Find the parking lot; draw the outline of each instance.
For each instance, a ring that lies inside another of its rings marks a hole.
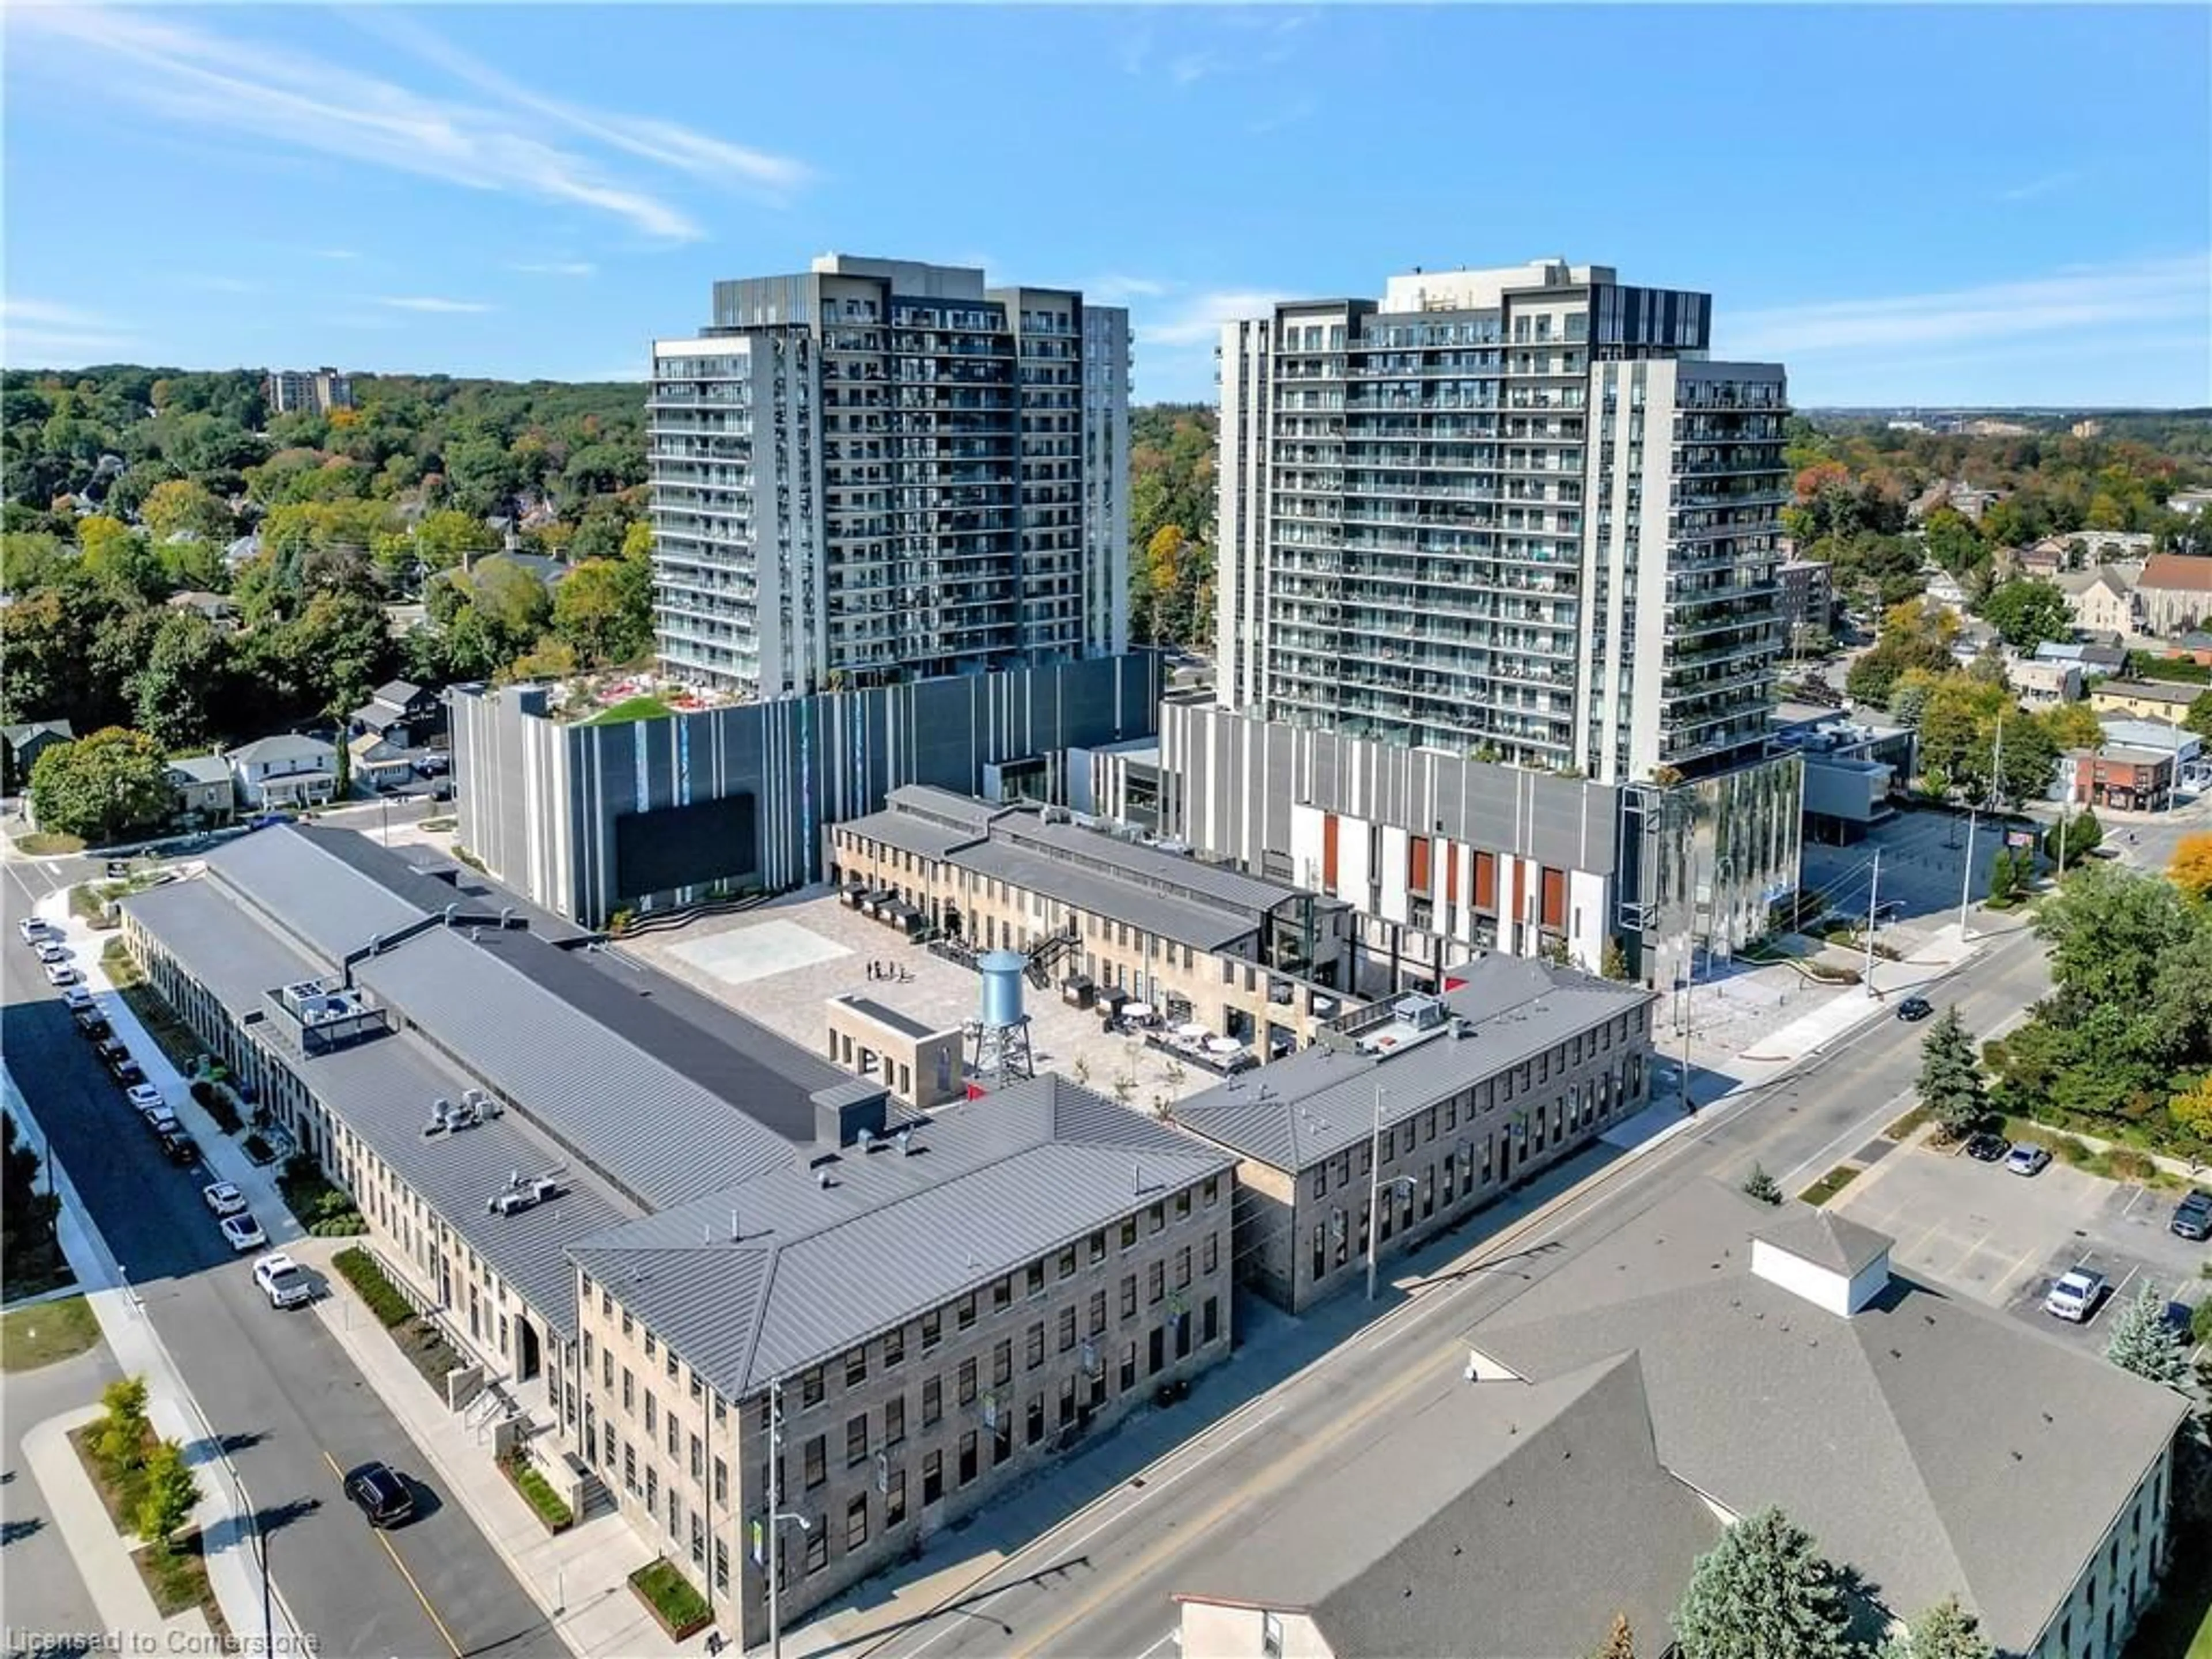
[[[1965,876],[1966,820],[1942,811],[1905,811],[1870,830],[1863,841],[1845,848],[1807,843],[1802,849],[1802,883],[1826,895],[1833,910],[1863,917],[1871,899],[1881,906],[1884,936],[1904,948],[1934,927],[1955,919]],[[1989,868],[2002,842],[2002,832],[1985,819],[1976,823],[1971,896],[1977,902],[1986,894]],[[1874,854],[1881,852],[1878,890],[1875,885]]]
[[[2173,1299],[2193,1304],[2212,1288],[2198,1270],[2208,1257],[2208,1245],[2181,1239],[2167,1229],[2176,1194],[2100,1179],[2055,1161],[2033,1178],[1921,1146],[1898,1149],[1840,1194],[1832,1207],[1895,1238],[1892,1265],[1907,1274],[2007,1311],[2076,1345],[2100,1352],[2115,1310],[2148,1279]],[[2103,1274],[2111,1287],[2087,1325],[2075,1325],[2042,1312],[2041,1301],[2053,1278],[2083,1263]]]

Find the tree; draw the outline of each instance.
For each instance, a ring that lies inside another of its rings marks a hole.
[[[591,667],[623,662],[646,653],[652,643],[650,571],[640,560],[598,558],[576,566],[554,591],[550,614],[555,634],[574,649],[578,660]]]
[[[1923,1039],[1921,1067],[1917,1085],[1918,1103],[1941,1127],[1946,1138],[1955,1140],[1972,1132],[1989,1111],[1986,1093],[1972,1040],[1964,1028],[1955,1006],[1948,1008]]]
[[[2053,583],[2033,578],[2014,578],[1995,587],[1982,606],[1981,616],[1998,631],[2004,642],[2016,650],[2031,653],[2041,644],[2070,639],[2074,623],[2064,592]]]
[[[1625,1614],[1616,1613],[1606,1640],[1593,1656],[1593,1659],[1635,1659],[1635,1648],[1630,1623]]]
[[[217,695],[230,658],[227,639],[206,617],[193,611],[175,611],[163,616],[154,633],[151,648],[142,666],[125,682],[134,707],[136,725],[163,749],[173,751],[203,740],[209,733],[210,705]]]
[[[1954,1595],[1923,1611],[1905,1629],[1882,1644],[1877,1659],[1993,1659],[1993,1650],[1980,1631],[1977,1617],[1965,1609]]]
[[[1848,1636],[1850,1619],[1837,1570],[1819,1554],[1813,1538],[1771,1506],[1730,1526],[1713,1550],[1700,1557],[1673,1620],[1683,1659],[1847,1659],[1854,1652]]]
[[[2212,832],[2199,832],[2184,836],[2177,843],[2168,867],[2168,876],[2188,897],[2201,901],[2212,895]]]
[[[1607,935],[1601,957],[1600,972],[1601,976],[1608,980],[1624,981],[1630,977],[1625,950],[1617,937]]]
[[[2172,1096],[2167,1109],[2171,1118],[2184,1134],[2199,1145],[2212,1143],[2212,1072],[2206,1073],[2187,1088]]]
[[[1985,896],[1987,902],[2001,905],[2008,903],[2020,895],[2026,884],[2026,876],[2020,871],[2013,851],[2008,847],[2000,847],[1992,859]]]
[[[159,599],[167,591],[168,584],[161,562],[141,534],[112,518],[95,514],[82,520],[77,527],[84,570],[95,578],[148,599]]]
[[[2056,750],[2062,751],[2099,748],[2104,741],[2102,729],[2094,711],[2083,702],[2054,704],[2035,716]]]
[[[93,1426],[94,1451],[108,1471],[118,1473],[135,1468],[144,1459],[143,1443],[150,1428],[147,1415],[148,1384],[142,1376],[120,1379],[108,1385],[102,1392],[103,1415]]]
[[[144,1493],[136,1517],[138,1533],[166,1554],[173,1534],[185,1523],[203,1494],[185,1460],[179,1443],[164,1439],[153,1449],[145,1460]]]
[[[427,514],[416,526],[411,539],[416,554],[432,572],[462,563],[469,556],[498,551],[501,545],[501,536],[480,519],[448,507]]]
[[[2147,1380],[2185,1392],[2190,1377],[2186,1351],[2179,1335],[2166,1321],[2166,1297],[2156,1285],[2146,1279],[2135,1298],[2117,1316],[2106,1346],[2106,1357],[2116,1364]]]
[[[173,535],[185,532],[212,544],[228,540],[233,527],[231,511],[201,483],[179,477],[154,485],[140,506],[140,517],[156,544],[167,541]]]
[[[2071,866],[2102,842],[2104,832],[2092,809],[2085,806],[2080,813],[2070,815],[2045,834],[2044,852],[2063,870]]]
[[[1748,1196],[1768,1205],[1780,1205],[1784,1195],[1779,1185],[1760,1164],[1755,1162],[1752,1170],[1741,1184],[1741,1190]]]
[[[31,770],[30,788],[33,815],[41,828],[98,842],[112,841],[127,830],[156,825],[167,817],[173,804],[162,749],[144,734],[118,727],[107,727],[75,741],[54,744],[40,754]]]
[[[51,1193],[39,1193],[37,1185],[41,1160],[38,1152],[21,1139],[14,1115],[0,1115],[0,1261],[8,1264],[11,1283],[18,1263],[27,1264],[34,1255],[46,1260],[53,1241],[53,1217],[58,1203]]]
[[[2191,703],[2184,716],[2183,723],[2186,730],[2200,737],[2212,739],[2212,690],[2197,696]]]

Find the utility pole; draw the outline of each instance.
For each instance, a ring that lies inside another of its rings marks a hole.
[[[1976,806],[1970,803],[1959,913],[1959,925],[1962,944],[1966,941],[1968,933],[1968,915],[1975,849]]]
[[[1379,1236],[1380,1143],[1383,1090],[1378,1085],[1373,1091],[1373,1121],[1370,1139],[1370,1182],[1368,1223],[1367,1298],[1370,1303],[1376,1298]]]
[[[768,1612],[772,1659],[781,1659],[780,1610],[781,1465],[782,1414],[781,1382],[772,1381],[769,1387],[768,1544]]]
[[[1878,913],[1878,895],[1881,855],[1881,850],[1878,847],[1875,853],[1869,890],[1869,906],[1866,940],[1864,978],[1869,998],[1877,996],[1875,982],[1875,932]]]

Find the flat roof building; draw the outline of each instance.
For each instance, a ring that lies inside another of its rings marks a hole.
[[[309,1155],[362,1208],[374,1254],[535,1424],[530,1455],[605,1486],[634,1527],[697,1584],[731,1635],[749,1646],[766,1632],[765,1578],[749,1529],[769,1509],[766,1423],[778,1411],[787,1425],[776,1509],[817,1519],[785,1540],[783,1617],[795,1620],[1151,1395],[1228,1356],[1232,1158],[1056,1077],[928,1114],[889,1101],[882,1079],[860,1080],[463,870],[423,870],[349,832],[282,827],[247,836],[209,854],[206,872],[121,901],[125,939],[151,982],[234,1077],[266,1134]]]

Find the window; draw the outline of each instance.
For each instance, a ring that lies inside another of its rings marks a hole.
[[[713,1460],[713,1501],[718,1508],[726,1509],[728,1501],[727,1467],[724,1459],[717,1457]]]
[[[884,1363],[887,1370],[902,1364],[904,1342],[903,1328],[896,1328],[886,1333],[884,1340]]]
[[[972,1328],[977,1316],[977,1304],[975,1296],[972,1292],[961,1299],[957,1308],[957,1328],[963,1331]]]
[[[820,1405],[825,1397],[825,1382],[822,1368],[817,1366],[804,1374],[801,1385],[801,1409],[810,1409]]]
[[[1071,1376],[1061,1380],[1059,1391],[1058,1419],[1060,1426],[1066,1427],[1072,1424],[1074,1419],[1076,1408],[1075,1379]]]
[[[975,1399],[977,1392],[977,1365],[975,1358],[972,1356],[960,1361],[957,1374],[957,1401],[964,1406]]]
[[[1061,1308],[1058,1318],[1058,1350],[1065,1353],[1074,1346],[1077,1338],[1077,1311],[1072,1305]]]
[[[921,1323],[921,1347],[924,1353],[933,1351],[941,1341],[941,1311],[933,1310],[923,1315]]]
[[[635,1414],[635,1378],[629,1368],[624,1366],[622,1372],[622,1394],[623,1410],[629,1413]]]
[[[849,1553],[860,1548],[866,1543],[868,1535],[867,1499],[865,1492],[855,1496],[848,1501],[846,1529],[846,1551]]]
[[[1219,1182],[1218,1176],[1209,1176],[1203,1184],[1203,1203],[1208,1206],[1212,1206],[1218,1201]]]
[[[1147,1230],[1149,1233],[1156,1233],[1163,1230],[1165,1224],[1164,1203],[1156,1202],[1150,1206],[1146,1212]]]
[[[868,1417],[863,1412],[850,1418],[848,1423],[846,1455],[848,1468],[863,1462],[868,1453]]]
[[[1218,1233],[1209,1233],[1203,1241],[1201,1262],[1203,1273],[1211,1274],[1218,1269]]]
[[[858,1387],[865,1382],[867,1373],[866,1352],[865,1348],[856,1348],[847,1354],[845,1364],[845,1385],[848,1389]]]
[[[1026,1271],[1025,1280],[1026,1295],[1032,1297],[1042,1295],[1046,1286],[1045,1267],[1043,1262],[1039,1261],[1029,1264]]]
[[[1119,1389],[1125,1392],[1134,1387],[1137,1376],[1137,1351],[1135,1342],[1132,1340],[1125,1345],[1119,1367]]]
[[[1162,1300],[1164,1293],[1165,1263],[1156,1260],[1149,1264],[1147,1278],[1147,1304],[1156,1304]]]
[[[1004,1311],[1010,1306],[1012,1297],[1012,1282],[1011,1275],[1003,1275],[994,1282],[993,1291],[993,1305],[994,1313]]]
[[[1137,1280],[1134,1274],[1124,1276],[1121,1283],[1120,1315],[1124,1319],[1134,1316],[1137,1311],[1138,1303]]]
[[[922,1392],[922,1425],[926,1428],[935,1425],[941,1419],[941,1377],[933,1376],[925,1381]]]
[[[810,1576],[825,1568],[828,1561],[828,1539],[825,1516],[820,1516],[807,1532],[804,1561],[805,1571]]]
[[[1000,1339],[994,1346],[993,1359],[993,1376],[994,1387],[1002,1387],[1010,1381],[1012,1366],[1011,1339]]]
[[[1175,1200],[1175,1213],[1177,1220],[1188,1218],[1192,1210],[1192,1198],[1190,1190],[1187,1188],[1177,1192]]]
[[[1061,1249],[1057,1256],[1057,1276],[1063,1279],[1073,1277],[1077,1270],[1077,1252],[1073,1245]]]
[[[1125,1252],[1133,1248],[1137,1239],[1137,1224],[1133,1218],[1124,1218],[1121,1224],[1120,1241],[1120,1249]]]
[[[906,1507],[906,1486],[903,1468],[889,1472],[884,1497],[884,1524],[887,1529],[903,1522]]]
[[[1201,1342],[1210,1343],[1217,1340],[1218,1334],[1218,1308],[1217,1297],[1207,1297],[1202,1305],[1202,1326]]]
[[[714,1542],[714,1581],[718,1590],[726,1595],[729,1588],[729,1559],[726,1540],[718,1537]]]
[[[1088,1305],[1088,1334],[1093,1336],[1102,1334],[1106,1328],[1107,1318],[1106,1294],[1103,1288],[1091,1293]]]
[[[1106,1234],[1101,1230],[1091,1233],[1089,1237],[1089,1261],[1094,1266],[1103,1261],[1107,1253]]]
[[[804,1446],[804,1485],[810,1489],[820,1485],[826,1480],[826,1436],[817,1435],[808,1439]]]
[[[1175,1260],[1176,1284],[1177,1289],[1187,1288],[1191,1280],[1192,1255],[1190,1246],[1185,1245],[1178,1249]]]
[[[931,1450],[925,1454],[922,1465],[923,1479],[923,1502],[925,1508],[939,1501],[943,1492],[943,1461],[941,1450]]]
[[[656,1400],[649,1389],[644,1394],[644,1425],[647,1436],[649,1439],[655,1432],[657,1421]]]
[[[1282,1659],[1284,1649],[1284,1632],[1280,1616],[1271,1611],[1262,1611],[1261,1650],[1262,1659]]]
[[[904,1436],[904,1398],[902,1394],[888,1401],[884,1407],[884,1442],[886,1447],[894,1447],[902,1442]]]
[[[958,1442],[957,1485],[963,1488],[976,1478],[978,1468],[978,1435],[974,1430],[963,1432]]]
[[[1027,1368],[1033,1369],[1042,1364],[1045,1356],[1045,1328],[1042,1321],[1031,1324],[1027,1331],[1025,1360]]]

